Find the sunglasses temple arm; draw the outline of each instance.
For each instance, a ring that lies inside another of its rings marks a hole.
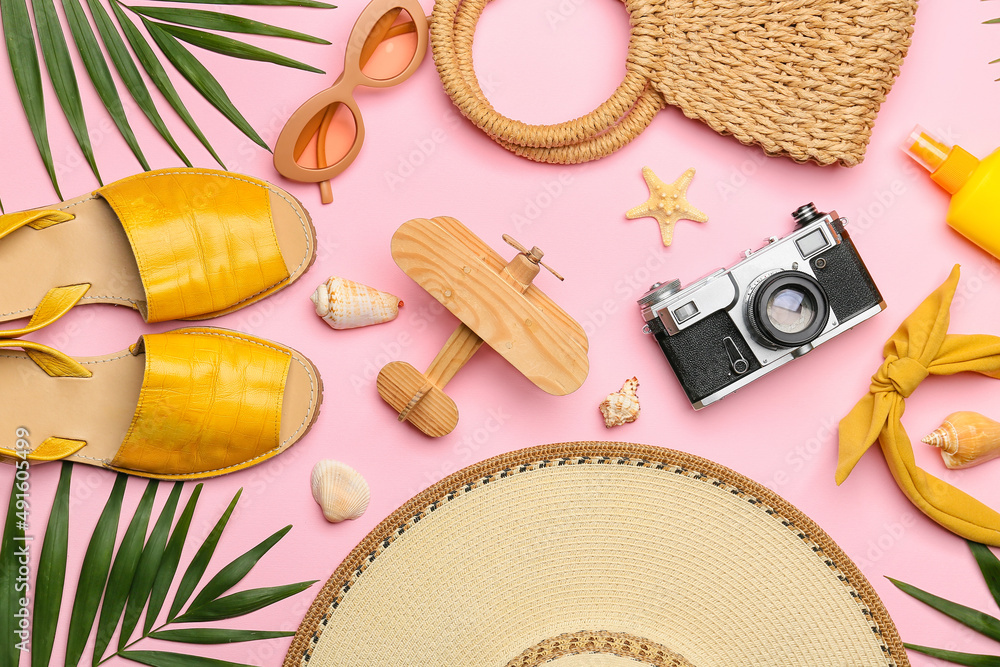
[[[333,195],[330,181],[326,180],[318,183],[321,196],[321,200],[323,204],[329,204],[333,202]]]
[[[416,28],[412,20],[403,24],[393,25],[402,10],[397,8],[389,11],[378,20],[372,28],[361,50],[359,57],[359,66],[363,69],[379,45],[384,41],[393,37],[411,32],[415,32]]]
[[[329,130],[336,110],[340,105],[340,103],[336,103],[327,107],[318,129],[318,138],[316,146],[317,158],[317,164],[326,164],[326,143]],[[331,181],[327,180],[319,183],[322,204],[330,204],[333,200]]]

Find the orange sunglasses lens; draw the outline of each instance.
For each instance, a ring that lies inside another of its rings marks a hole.
[[[361,49],[358,64],[363,74],[371,79],[381,81],[393,79],[405,71],[417,56],[418,42],[416,27],[410,14],[403,8],[393,8],[380,17],[373,25]],[[333,166],[347,157],[358,140],[358,123],[350,106],[339,102],[335,102],[320,111],[305,125],[296,142],[293,155],[295,162],[304,169],[321,170]]]
[[[382,81],[391,79],[403,73],[416,57],[418,44],[416,29],[413,19],[405,9],[395,8],[385,13],[374,25],[365,42],[361,51],[359,64],[363,74],[369,78]]]
[[[350,106],[337,102],[326,107],[315,115],[305,126],[294,147],[294,158],[296,163],[303,168],[320,170],[336,164],[346,157],[358,139],[357,123]]]

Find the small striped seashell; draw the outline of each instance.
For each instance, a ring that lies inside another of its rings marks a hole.
[[[311,297],[317,314],[325,320],[332,328],[340,330],[361,327],[390,321],[396,318],[399,309],[403,304],[396,296],[344,278],[333,276],[317,287]]]
[[[608,395],[599,407],[604,417],[606,426],[608,428],[635,421],[639,415],[640,407],[637,395],[638,382],[636,376],[626,381],[620,391]]]
[[[334,523],[358,518],[363,515],[368,506],[370,498],[369,486],[361,474],[346,464],[333,460],[327,459],[316,462],[311,475],[311,487],[313,497],[320,506],[326,519]]]
[[[974,412],[957,412],[948,416],[940,427],[922,439],[922,442],[939,448],[946,465],[949,469],[957,469],[971,467],[1000,456],[1000,423]]]

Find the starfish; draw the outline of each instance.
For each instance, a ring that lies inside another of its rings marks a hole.
[[[674,226],[678,220],[685,219],[700,222],[708,222],[708,216],[687,201],[686,192],[695,174],[695,169],[691,168],[672,184],[664,184],[649,167],[643,167],[642,172],[651,196],[645,203],[630,210],[626,214],[627,219],[634,219],[642,217],[653,217],[659,222],[663,244],[668,247],[672,241]]]

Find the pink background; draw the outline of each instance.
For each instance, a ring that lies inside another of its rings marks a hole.
[[[964,271],[952,318],[953,332],[1000,333],[998,263],[951,231],[944,222],[948,198],[896,148],[917,121],[981,157],[1000,145],[996,122],[1000,69],[1000,27],[980,25],[1000,13],[1000,4],[922,2],[909,55],[876,124],[866,161],[853,169],[800,165],[742,145],[671,109],[660,113],[641,138],[609,158],[579,166],[535,164],[504,151],[461,117],[443,92],[429,55],[413,79],[394,89],[357,91],[369,138],[356,163],[333,182],[335,203],[321,206],[316,186],[288,182],[274,173],[270,156],[228,124],[179,76],[173,77],[182,96],[229,168],[275,182],[300,198],[313,215],[319,238],[319,257],[309,275],[274,297],[213,322],[295,346],[319,366],[325,385],[325,403],[315,428],[291,450],[265,464],[206,483],[191,534],[201,539],[238,488],[245,492],[206,579],[223,564],[289,522],[295,527],[243,582],[243,588],[325,578],[382,518],[426,486],[476,461],[530,445],[577,440],[623,440],[675,448],[720,462],[778,492],[822,526],[862,570],[882,598],[904,640],[962,651],[997,653],[997,646],[897,591],[883,576],[892,576],[985,611],[997,613],[965,543],[920,514],[898,490],[876,446],[841,488],[834,485],[838,422],[865,393],[885,339],[958,262]],[[850,231],[890,308],[886,312],[703,412],[692,411],[654,341],[644,335],[635,301],[653,281],[679,277],[684,283],[736,261],[741,250],[791,230],[790,211],[808,201],[851,218]],[[590,340],[590,376],[581,389],[566,398],[545,395],[485,347],[448,386],[462,413],[458,428],[448,437],[430,440],[397,420],[375,391],[374,374],[389,360],[402,359],[424,369],[458,322],[395,266],[389,254],[389,236],[407,218],[454,215],[506,256],[502,232],[543,249],[566,283],[542,273],[536,283],[585,326]],[[477,73],[499,111],[530,122],[555,122],[585,113],[608,97],[622,77],[629,23],[620,3],[607,0],[503,0],[487,9],[475,42]],[[333,47],[254,37],[259,44],[325,68],[323,76],[199,52],[250,122],[272,146],[287,115],[340,72],[346,38],[364,3],[348,0],[337,9],[235,8],[243,15],[327,37]],[[8,66],[1,66],[0,194],[8,212],[52,203],[54,196],[22,115]],[[170,330],[176,323],[147,326],[132,311],[108,306],[80,307],[34,338],[81,357],[123,349],[144,332]],[[396,321],[373,328],[335,332],[314,315],[308,296],[328,275],[340,275],[395,293],[407,303]],[[905,424],[915,442],[955,410],[976,410],[1000,419],[995,383],[983,377],[952,377],[930,381],[909,401]],[[663,248],[654,219],[626,220],[623,212],[648,198],[640,171],[646,164],[668,183],[691,166],[697,168],[689,199],[711,216],[708,223],[679,222],[673,246]],[[360,470],[372,487],[368,512],[357,521],[328,525],[309,494],[309,470],[321,458],[336,458]],[[115,477],[110,472],[76,465],[72,492],[70,585],[74,583],[87,541]],[[85,79],[85,105],[106,183],[140,170]],[[63,191],[67,197],[96,188],[45,81],[50,130]],[[921,466],[998,508],[997,462],[963,472],[947,472],[936,452],[917,444]],[[608,431],[596,405],[631,375],[639,376],[642,415],[638,422]],[[319,585],[296,597],[227,625],[295,630]],[[251,664],[279,665],[289,639],[198,649],[198,653]],[[60,466],[33,467],[31,533],[41,538]],[[176,158],[132,103],[128,115],[153,167],[177,166]],[[166,122],[198,167],[215,165],[171,111]],[[145,483],[130,480],[126,508],[133,508]],[[182,646],[146,642],[140,647],[176,650]],[[63,661],[65,625],[53,661]],[[911,655],[913,665],[937,664],[926,657]],[[0,493],[6,498],[10,473],[4,470]],[[68,622],[70,594],[62,606]]]

